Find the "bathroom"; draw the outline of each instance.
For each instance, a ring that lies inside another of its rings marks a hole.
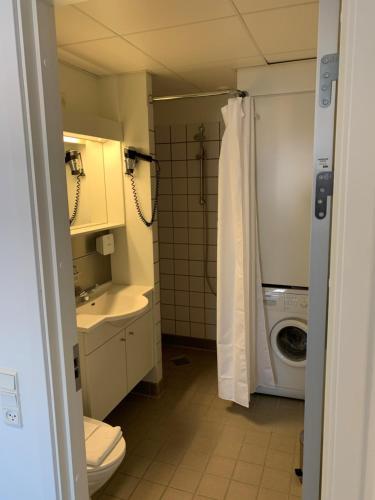
[[[209,498],[300,498],[302,485],[294,470],[300,468],[300,433],[303,428],[304,367],[306,356],[307,311],[298,314],[297,333],[303,337],[288,348],[299,350],[289,390],[262,388],[260,377],[250,399],[250,409],[218,397],[216,353],[217,329],[218,177],[221,145],[225,127],[221,109],[228,103],[228,94],[157,101],[159,95],[194,93],[195,87],[181,81],[183,89],[157,74],[141,71],[117,75],[99,76],[89,65],[101,61],[105,69],[117,64],[117,56],[98,42],[84,42],[65,27],[105,13],[89,5],[61,7],[56,12],[60,86],[63,114],[65,152],[80,151],[77,170],[83,169],[84,175],[72,175],[70,156],[65,157],[69,210],[71,221],[77,194],[76,180],[80,183],[77,215],[71,224],[73,257],[84,415],[122,428],[127,453],[115,476],[97,493],[119,498],[189,498],[196,494]],[[225,78],[228,87],[248,90],[255,98],[260,251],[265,293],[278,295],[278,288],[286,287],[285,297],[302,297],[307,304],[310,221],[310,159],[313,153],[314,95],[316,64],[313,51],[309,59],[265,67],[254,57],[251,68],[243,67]],[[92,347],[81,310],[95,306],[107,282],[139,288],[150,303],[135,314],[136,321],[105,322],[90,331],[95,337]],[[154,157],[157,162],[122,160],[121,140],[127,148]],[[150,222],[157,187],[157,219],[148,227],[141,221],[135,205],[134,188],[142,215]],[[218,77],[214,70],[207,83],[196,82],[202,89],[213,88]],[[293,77],[294,81],[283,96],[276,83]],[[284,202],[294,190],[303,192],[293,207]],[[111,237],[107,256],[97,250],[99,243]],[[123,174],[124,168],[132,168],[134,185]],[[289,188],[272,179],[287,175]],[[99,167],[94,163],[102,152],[104,161]],[[275,255],[273,240],[277,237],[279,258]],[[268,152],[271,143],[277,152],[277,157]],[[317,3],[308,7],[316,17]],[[230,180],[231,165],[222,178]],[[125,370],[127,381],[122,384],[119,380]],[[310,27],[314,40],[317,24]],[[295,310],[282,320],[294,318]],[[125,356],[119,347],[121,341],[125,347]],[[288,113],[287,124],[280,118]],[[102,59],[105,52],[112,61]],[[98,56],[92,52],[97,43]],[[272,205],[273,195],[280,199]],[[74,63],[72,54],[81,58]],[[170,441],[170,433],[179,436]]]
[[[181,2],[63,0],[55,5],[58,87],[64,151],[61,155],[58,196],[51,201],[57,212],[65,202],[65,229],[57,234],[71,266],[64,274],[67,303],[74,306],[74,326],[66,341],[64,362],[74,367],[69,380],[75,392],[68,405],[77,444],[75,454],[80,488],[88,487],[92,500],[160,499],[275,500],[316,500],[320,482],[321,447],[325,335],[311,335],[318,318],[326,318],[330,205],[332,163],[318,149],[317,122],[333,132],[335,78],[316,96],[316,80],[320,63],[334,65],[338,58],[324,60],[323,54],[334,52],[331,41],[323,38],[318,1],[194,0],[188,7]],[[19,402],[22,391],[14,374],[14,387],[6,390],[12,409],[5,413],[9,425],[23,427]],[[330,21],[337,30],[338,12],[329,11]],[[315,250],[319,245],[328,251],[323,255]],[[329,225],[318,231],[317,222]]]

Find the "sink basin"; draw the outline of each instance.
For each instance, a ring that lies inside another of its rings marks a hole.
[[[77,307],[76,311],[77,325],[79,331],[88,332],[104,322],[109,321],[111,322],[130,318],[139,314],[148,306],[148,299],[136,289],[139,287],[111,285],[111,286],[95,292],[89,301]]]

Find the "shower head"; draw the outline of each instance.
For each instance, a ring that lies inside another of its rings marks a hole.
[[[206,139],[205,134],[205,128],[203,124],[202,123],[199,127],[198,131],[193,137],[195,141],[203,141]]]

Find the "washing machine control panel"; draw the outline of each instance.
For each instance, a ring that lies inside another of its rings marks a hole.
[[[308,308],[308,292],[300,293],[294,293],[287,289],[280,289],[277,288],[273,289],[264,289],[264,305],[272,310],[277,311],[292,313],[299,314],[297,313],[307,314]]]

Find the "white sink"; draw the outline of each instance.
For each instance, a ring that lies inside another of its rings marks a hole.
[[[76,309],[77,327],[80,332],[88,332],[95,328],[102,323],[109,321],[111,322],[130,318],[139,314],[148,306],[148,300],[140,291],[140,287],[132,286],[107,285],[98,288],[88,302],[78,306]]]

